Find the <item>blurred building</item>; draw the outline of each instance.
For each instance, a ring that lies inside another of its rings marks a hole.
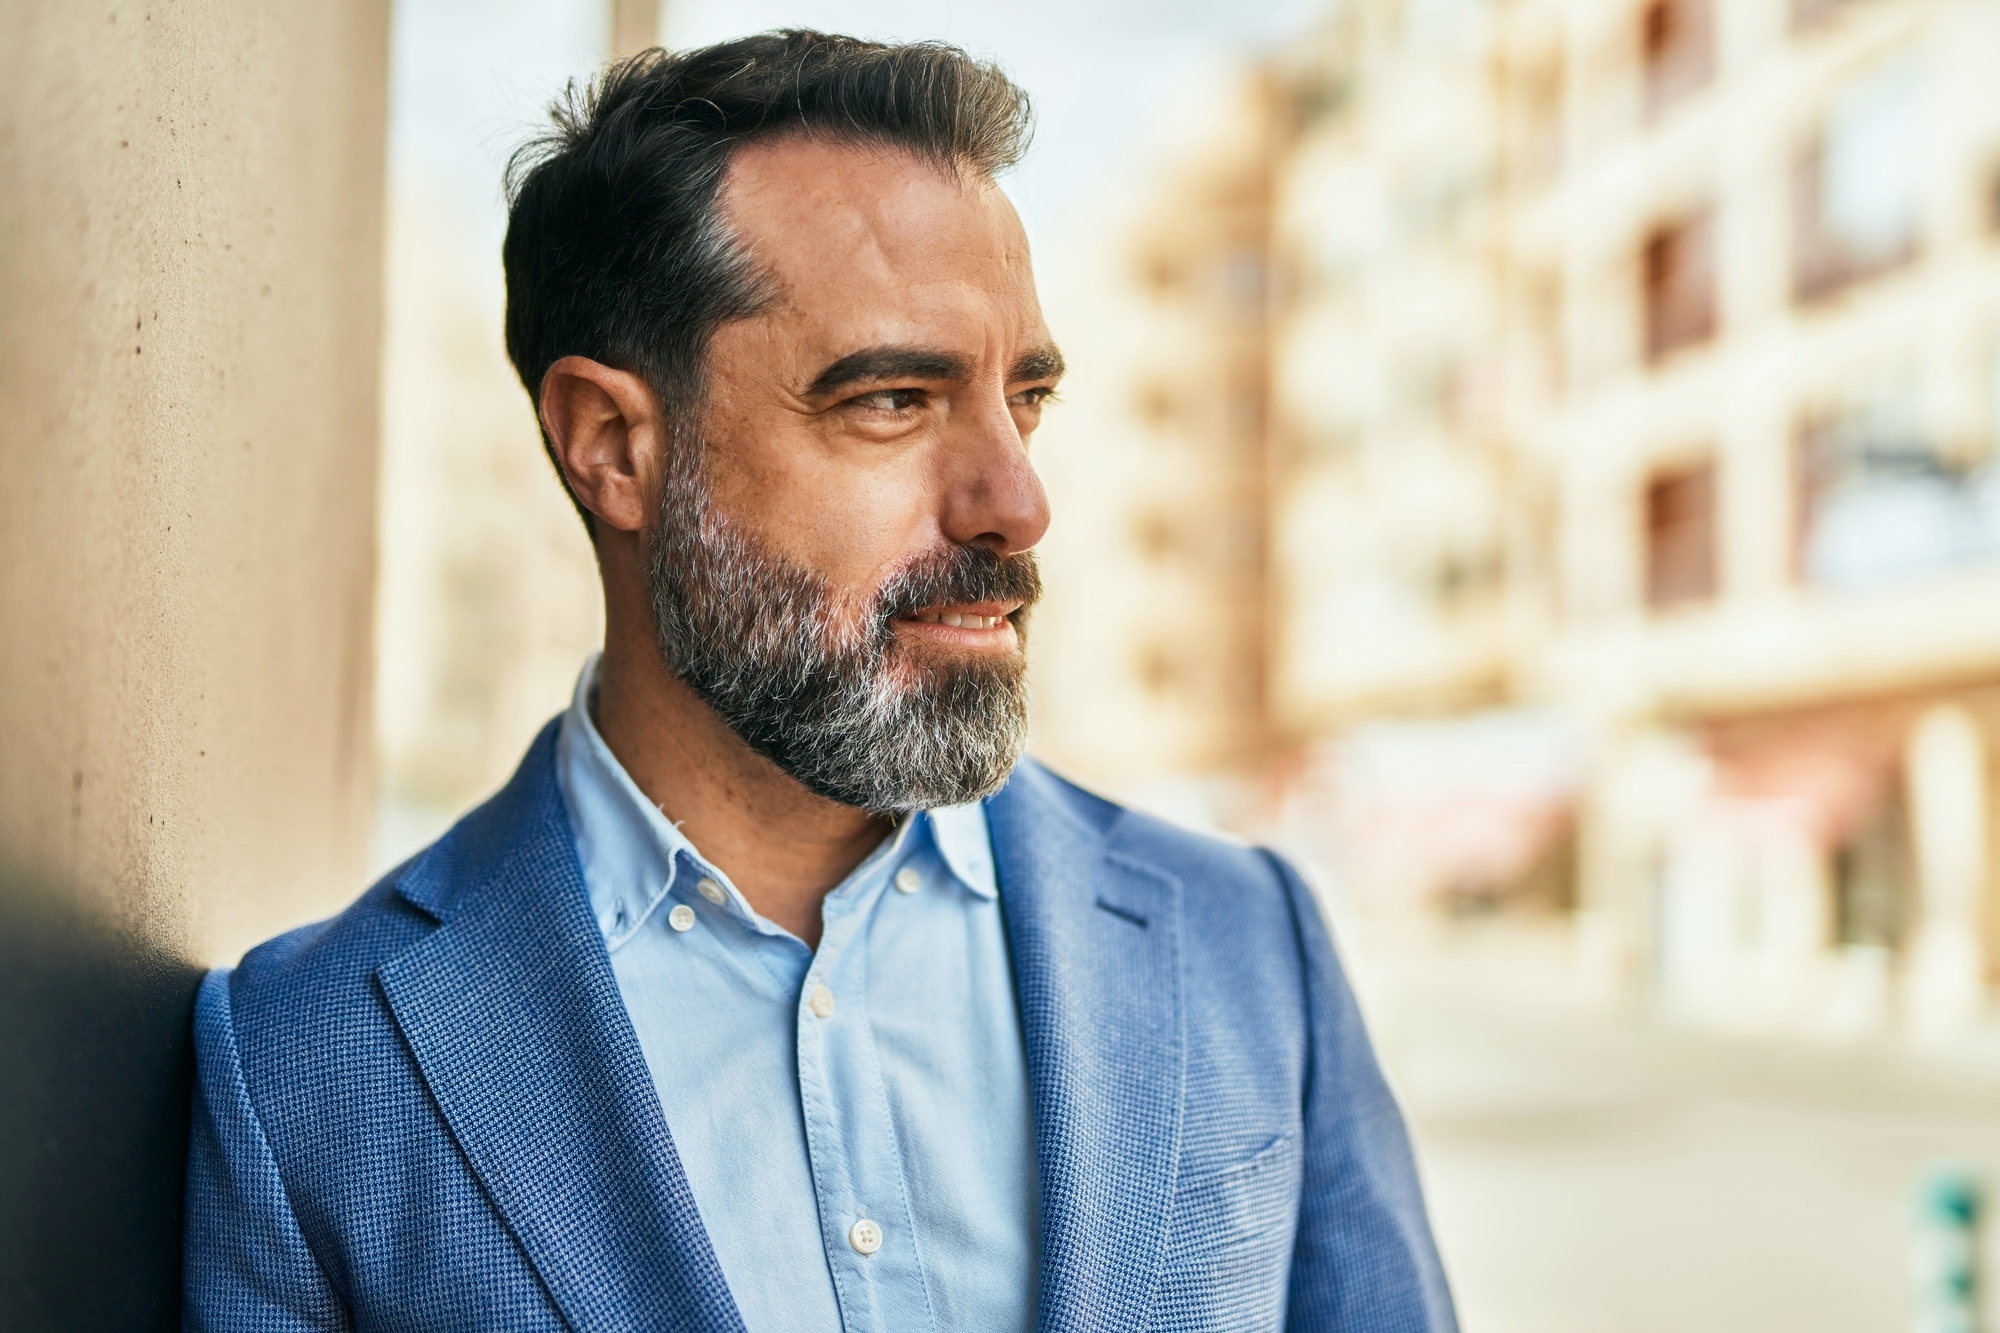
[[[1587,810],[1586,902],[1648,965],[1673,1007],[1727,1023],[1846,1030],[1899,1016],[1931,1031],[1972,1019],[1996,970],[1988,783],[2000,641],[1993,453],[2000,323],[2000,257],[1992,243],[2000,100],[1985,73],[2000,40],[2000,6],[1940,0],[1714,4],[1659,0],[1621,14],[1609,6],[1525,7],[1509,22],[1507,60],[1563,70],[1563,170],[1517,206],[1512,248],[1558,286],[1564,389],[1554,411],[1522,423],[1521,446],[1560,480],[1560,630],[1532,662],[1531,689],[1587,714],[1602,747]]]
[[[1557,156],[1544,85],[1517,90],[1499,56],[1510,12],[1495,4],[1355,4],[1337,7],[1316,36],[1280,59],[1284,128],[1272,237],[1283,293],[1274,320],[1273,414],[1282,464],[1272,517],[1274,598],[1280,614],[1272,684],[1290,736],[1304,743],[1280,772],[1289,833],[1336,870],[1361,905],[1391,910],[1418,902],[1474,912],[1503,902],[1563,910],[1572,903],[1578,754],[1572,721],[1522,704],[1521,665],[1550,634],[1548,533],[1556,516],[1551,479],[1518,449],[1519,428],[1556,404],[1555,294],[1546,275],[1516,259],[1511,233],[1517,194],[1551,180]]]
[[[1273,105],[1267,80],[1223,71],[1218,98],[1178,102],[1149,141],[1097,190],[1068,231],[1037,257],[1048,318],[1071,364],[1061,399],[1034,444],[1038,468],[1056,499],[1054,525],[1040,551],[1052,577],[1033,624],[1037,752],[1135,799],[1208,823],[1240,815],[1247,781],[1262,771],[1277,743],[1268,709],[1270,617],[1266,522],[1272,483],[1268,409]]]
[[[1216,147],[1171,137],[1183,180],[1266,181],[1262,329],[1216,317],[1206,327],[1260,346],[1267,375],[1259,419],[1263,510],[1250,514],[1210,476],[1243,454],[1218,425],[1147,435],[1146,375],[1183,382],[1164,294],[1147,305],[1144,272],[1163,235],[1222,272],[1232,245],[1211,241],[1198,191],[1165,189],[1124,229],[1131,357],[1119,425],[1092,415],[1081,433],[1125,442],[1082,489],[1111,562],[1147,562],[1151,529],[1109,517],[1127,496],[1189,481],[1179,522],[1262,531],[1265,552],[1226,596],[1262,609],[1260,706],[1250,714],[1188,693],[1142,724],[1143,669],[1099,651],[1092,674],[1056,671],[1070,645],[1045,643],[1044,692],[1094,723],[1102,775],[1145,753],[1135,737],[1235,730],[1235,771],[1265,779],[1264,814],[1320,850],[1350,896],[1381,905],[1572,912],[1594,958],[1677,1013],[1729,1025],[1840,1033],[1897,1024],[1944,1034],[1978,1018],[2000,973],[2000,858],[1993,857],[1993,756],[2000,741],[2000,279],[2000,3],[1952,0],[1352,0],[1240,86],[1257,91],[1258,128]],[[1104,605],[1128,603],[1123,574],[1096,584]]]

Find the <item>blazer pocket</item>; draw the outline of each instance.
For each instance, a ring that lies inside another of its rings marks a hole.
[[[1176,1188],[1169,1249],[1161,1274],[1151,1333],[1199,1328],[1204,1333],[1274,1333],[1282,1326],[1301,1188],[1302,1150],[1300,1137],[1295,1133],[1274,1137],[1246,1159],[1184,1178]]]
[[[1246,1159],[1182,1182],[1176,1192],[1176,1230],[1183,1235],[1201,1235],[1209,1247],[1246,1242],[1290,1226],[1296,1215],[1300,1189],[1301,1145],[1297,1132],[1278,1135]]]

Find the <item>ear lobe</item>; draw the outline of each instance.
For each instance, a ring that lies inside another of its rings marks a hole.
[[[555,361],[544,375],[537,407],[553,453],[578,501],[611,529],[635,532],[642,528],[649,510],[647,499],[658,473],[662,418],[656,398],[638,375],[575,355]]]

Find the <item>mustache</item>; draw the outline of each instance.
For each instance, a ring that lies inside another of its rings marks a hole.
[[[1024,624],[1028,610],[1040,599],[1042,588],[1038,564],[1032,551],[1003,556],[984,546],[956,545],[929,552],[902,567],[884,583],[876,595],[874,610],[878,629],[886,633],[892,620],[941,603],[973,603],[987,601],[1019,601],[1022,605],[1013,617],[1017,625]]]

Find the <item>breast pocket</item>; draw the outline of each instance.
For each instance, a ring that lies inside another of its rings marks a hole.
[[[1198,1328],[1215,1333],[1277,1329],[1281,1324],[1301,1187],[1301,1144],[1297,1133],[1276,1136],[1244,1161],[1183,1180],[1176,1190],[1169,1247],[1152,1323],[1159,1328]]]

